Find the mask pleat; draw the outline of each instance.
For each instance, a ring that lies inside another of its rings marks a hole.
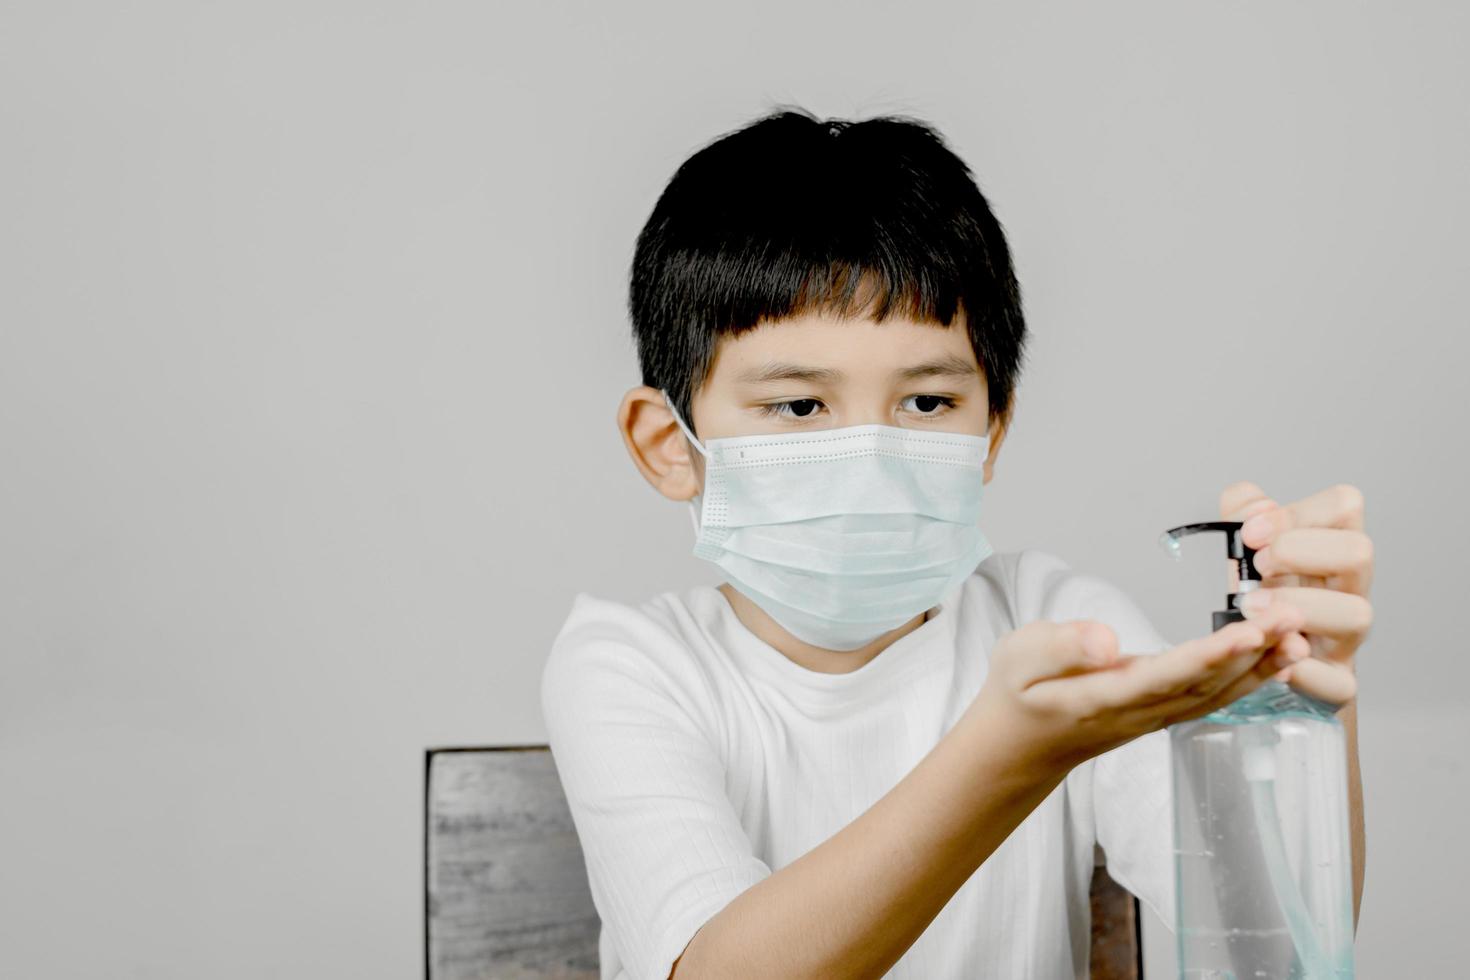
[[[948,565],[973,548],[975,539],[982,535],[978,526],[960,527],[923,518],[911,518],[912,526],[902,531],[842,535],[833,531],[794,534],[779,527],[735,529],[723,543],[722,548],[751,560],[830,576],[889,574],[899,576],[911,575]]]
[[[828,464],[803,463],[761,466],[707,474],[707,478],[722,481],[728,503],[726,527],[790,523],[838,515],[877,515],[914,514],[962,525],[978,522],[983,470],[950,463],[918,462],[880,455],[867,455],[835,460]]]
[[[726,571],[746,582],[759,583],[760,590],[768,596],[779,597],[784,605],[806,617],[848,624],[888,624],[878,633],[892,628],[905,619],[932,607],[958,574],[968,575],[991,550],[983,536],[977,535],[970,548],[953,560],[920,572],[877,572],[855,576],[829,576],[752,560],[732,553],[720,564]]]

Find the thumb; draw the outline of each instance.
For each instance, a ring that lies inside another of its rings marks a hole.
[[[1118,652],[1118,642],[1113,630],[1103,623],[1087,620],[1073,620],[1059,623],[1046,621],[1033,622],[1005,636],[997,647],[997,653],[1009,678],[1017,689],[1023,689],[1041,680],[1098,669],[1115,662]]]

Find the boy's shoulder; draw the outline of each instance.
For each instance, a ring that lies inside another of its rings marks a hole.
[[[641,688],[686,697],[706,694],[710,685],[706,667],[701,666],[700,617],[708,615],[708,592],[719,593],[710,586],[695,586],[687,589],[660,593],[646,600],[630,602],[582,591],[574,595],[569,612],[553,640],[541,672],[542,697],[581,690],[591,696],[600,688],[614,687]]]
[[[642,601],[626,601],[582,591],[574,594],[569,612],[552,642],[552,652],[608,645],[631,646],[656,654],[684,644],[691,629],[687,621],[706,605],[702,593],[713,590],[712,586],[695,586],[687,589],[664,591]]]

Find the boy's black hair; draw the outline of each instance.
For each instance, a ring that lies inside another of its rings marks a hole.
[[[930,124],[909,116],[889,115],[860,120],[820,119],[800,107],[782,107],[706,144],[677,168],[638,237],[631,268],[629,306],[644,385],[664,389],[692,427],[691,397],[706,380],[720,335],[737,336],[762,322],[823,310],[850,318],[866,311],[880,322],[893,312],[948,326],[962,310],[977,359],[986,376],[991,416],[1009,418],[1027,336],[1020,295],[1003,230],[965,164]]]

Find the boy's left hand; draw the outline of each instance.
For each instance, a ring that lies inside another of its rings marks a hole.
[[[1270,499],[1256,484],[1242,481],[1228,486],[1219,497],[1222,519],[1247,521],[1241,532],[1244,543],[1256,551],[1254,562],[1264,581],[1254,594],[1289,603],[1301,610],[1306,620],[1300,630],[1311,646],[1311,656],[1293,663],[1277,675],[1299,691],[1340,707],[1356,696],[1355,655],[1372,623],[1372,607],[1367,597],[1373,573],[1373,545],[1363,530],[1363,494],[1350,484],[1339,484],[1283,506]],[[1231,590],[1235,590],[1238,580],[1232,561]],[[1248,619],[1254,611],[1243,606]]]

